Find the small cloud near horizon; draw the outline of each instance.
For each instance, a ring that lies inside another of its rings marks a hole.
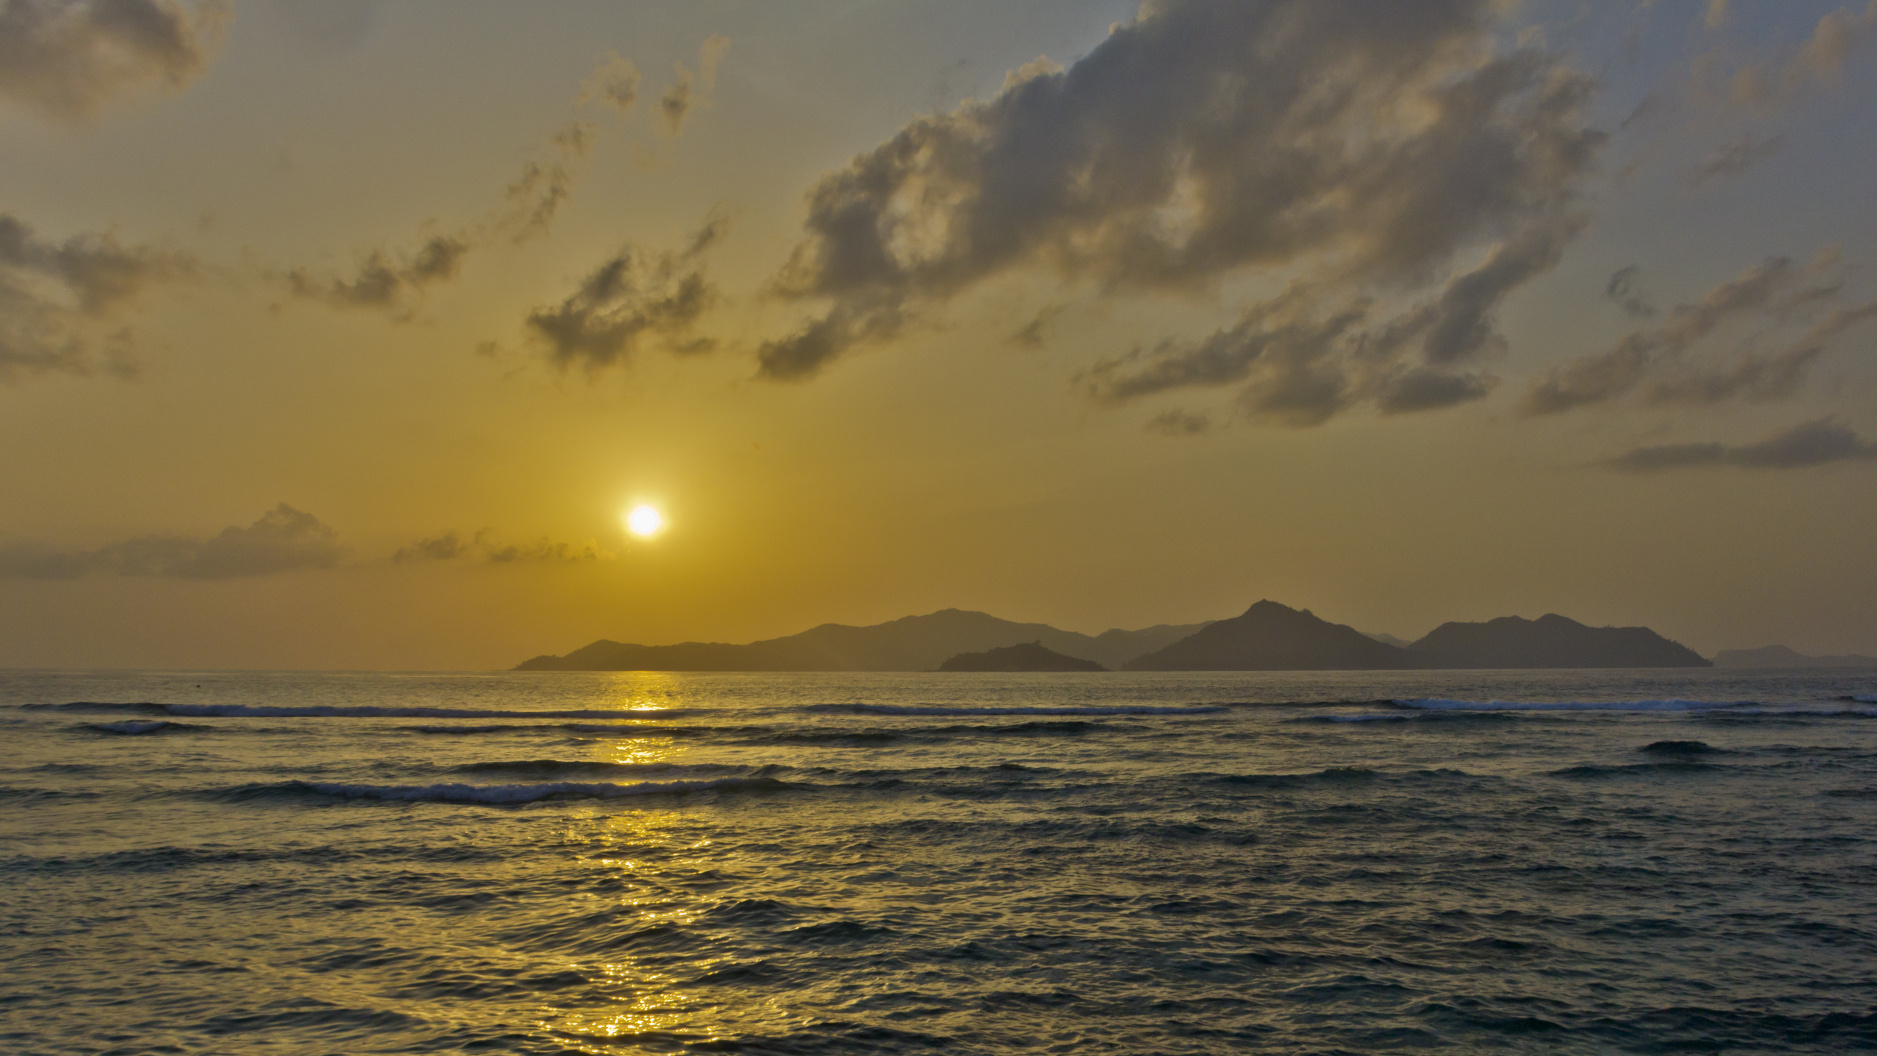
[[[26,545],[0,548],[0,577],[35,579],[75,579],[94,573],[121,576],[145,576],[200,580],[216,580],[254,577],[301,570],[333,568],[344,554],[335,531],[311,514],[282,503],[248,526],[230,526],[211,538],[160,535],[139,537],[89,550],[62,550]]]
[[[1600,463],[1608,468],[1635,473],[1710,467],[1729,467],[1776,470],[1808,468],[1841,462],[1877,460],[1877,443],[1863,441],[1856,432],[1831,416],[1804,423],[1759,441],[1736,446],[1716,442],[1669,444],[1638,447]]]

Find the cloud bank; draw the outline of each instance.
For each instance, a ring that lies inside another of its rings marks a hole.
[[[95,573],[124,576],[154,576],[201,580],[244,578],[308,569],[332,568],[343,554],[334,530],[312,515],[282,503],[247,527],[232,526],[207,539],[167,535],[141,537],[90,550],[59,550],[27,546],[0,548],[0,577],[39,579],[72,579]]]
[[[1366,399],[1388,410],[1418,410],[1476,398],[1491,385],[1476,365],[1501,347],[1492,314],[1510,292],[1551,267],[1582,225],[1572,206],[1603,137],[1584,125],[1590,80],[1532,47],[1507,51],[1496,43],[1498,4],[1487,0],[1440,0],[1412,5],[1354,0],[1173,0],[1151,4],[1066,71],[1032,63],[991,99],[919,119],[810,190],[806,234],[772,284],[779,296],[828,305],[798,329],[759,348],[760,374],[774,380],[804,380],[859,345],[884,342],[977,283],[1023,268],[1113,292],[1206,292],[1236,274],[1274,280],[1285,291],[1248,306],[1239,323],[1202,338],[1179,337],[1097,365],[1081,381],[1092,396],[1109,404],[1180,386],[1238,386],[1246,410],[1305,425]]]
[[[221,40],[229,11],[222,3],[204,3],[191,8],[172,0],[0,0],[0,99],[61,119],[82,119],[117,97],[148,89],[173,92],[182,89],[204,72]]]
[[[1798,469],[1846,461],[1865,461],[1877,459],[1877,444],[1864,441],[1854,431],[1831,417],[1814,420],[1757,442],[1736,446],[1712,442],[1641,446],[1603,463],[1610,468],[1637,473],[1720,466],[1759,469]]]

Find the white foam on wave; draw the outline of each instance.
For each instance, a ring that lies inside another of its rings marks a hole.
[[[470,709],[419,707],[352,706],[279,706],[212,704],[170,704],[162,706],[169,715],[197,717],[252,717],[275,718],[298,717],[342,718],[505,719],[641,719],[670,717],[681,713],[673,709],[636,711],[619,709],[549,710]]]
[[[1455,700],[1436,698],[1394,700],[1399,707],[1430,711],[1516,711],[1563,712],[1608,711],[1650,713],[1718,713],[1732,715],[1798,716],[1877,715],[1877,710],[1836,705],[1770,704],[1754,701],[1713,701],[1672,699],[1617,701],[1555,701],[1551,702]]]
[[[1443,711],[1621,711],[1644,712],[1682,712],[1739,708],[1756,704],[1752,701],[1723,702],[1674,699],[1620,701],[1562,701],[1542,702],[1493,700],[1478,701],[1437,698],[1395,699],[1397,706],[1420,710]]]
[[[651,795],[672,795],[714,791],[755,790],[788,787],[772,778],[726,778],[710,780],[622,783],[551,782],[531,784],[477,785],[454,783],[418,786],[333,783],[294,781],[282,787],[290,791],[304,790],[341,798],[392,801],[507,804],[524,803],[552,797],[585,798],[614,798]]]
[[[1016,715],[1071,716],[1099,717],[1208,714],[1227,710],[1228,706],[1220,704],[1185,706],[1120,705],[1116,706],[987,706],[982,707],[960,706],[852,704],[811,706],[808,710],[878,715],[952,717]]]

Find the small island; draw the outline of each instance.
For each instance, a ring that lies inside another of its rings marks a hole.
[[[1062,654],[1049,649],[1036,642],[1029,642],[983,651],[956,654],[942,663],[937,670],[947,672],[1099,672],[1109,670],[1099,663]]]

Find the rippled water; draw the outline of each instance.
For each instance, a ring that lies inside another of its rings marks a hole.
[[[1593,672],[1312,675],[0,674],[0,1050],[27,1053],[710,1053],[1715,1052],[1843,1052],[1877,1046],[1877,673]]]

